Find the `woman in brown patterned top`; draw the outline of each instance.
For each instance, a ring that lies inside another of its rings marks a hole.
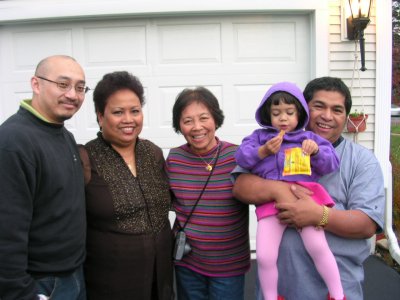
[[[143,88],[138,78],[126,72],[116,72],[105,75],[95,88],[93,98],[100,130],[97,137],[80,149],[85,172],[87,212],[87,257],[85,265],[85,271],[88,299],[126,300],[131,299],[172,299],[172,238],[168,216],[171,201],[168,183],[164,168],[164,159],[161,149],[151,142],[138,137],[142,129],[143,123],[142,107],[144,103]]]

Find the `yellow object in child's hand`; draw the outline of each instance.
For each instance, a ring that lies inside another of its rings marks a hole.
[[[311,175],[310,155],[305,155],[300,147],[295,147],[297,148],[291,148],[285,149],[285,158],[284,167],[282,175],[284,176],[293,175],[303,174],[304,175]]]
[[[285,132],[284,130],[281,130],[279,134],[278,135],[282,138],[284,136]]]

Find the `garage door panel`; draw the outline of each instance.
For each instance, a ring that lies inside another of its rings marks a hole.
[[[10,114],[11,115],[15,113],[18,109],[21,101],[23,99],[30,99],[32,96],[32,92],[28,90],[24,90],[20,91],[16,91],[13,96],[12,99],[12,103],[9,103],[9,104],[7,109]]]
[[[0,117],[4,117],[0,120],[0,124],[1,123],[18,110],[20,103],[22,99],[28,99],[32,97],[32,92],[29,84],[23,83],[7,83],[1,91],[2,100],[0,105],[1,111]]]
[[[143,24],[142,26],[137,26],[86,28],[84,30],[84,38],[85,62],[88,67],[101,66],[113,66],[122,64],[133,65],[147,65],[146,32],[146,28]]]
[[[69,120],[65,121],[65,125],[74,135],[76,139],[82,140],[83,136],[87,137],[91,133],[92,139],[99,128],[97,124],[95,115],[94,111],[94,107],[91,96],[86,96],[84,101],[79,111]]]
[[[280,74],[275,73],[261,76],[254,75],[232,76],[230,85],[225,92],[224,90],[224,110],[226,117],[226,124],[223,126],[227,127],[226,132],[224,127],[224,133],[232,139],[232,141],[240,142],[244,136],[246,136],[259,127],[255,120],[255,112],[262,98],[270,86],[277,82],[286,81],[296,82],[300,89],[304,88],[309,79],[309,75],[304,73],[292,73]]]
[[[235,38],[234,43],[235,54],[234,63],[257,62],[282,62],[286,63],[289,61],[293,62],[296,58],[296,50],[297,46],[296,41],[296,34],[295,29],[297,25],[293,22],[271,22],[267,23],[260,23],[255,24],[251,23],[243,24],[234,24],[234,33]]]
[[[266,84],[262,84],[258,85],[237,85],[234,87],[236,92],[235,102],[235,106],[234,106],[236,110],[234,115],[236,116],[233,125],[236,126],[251,125],[255,124],[255,112],[260,103],[260,102],[266,91],[270,86]]]
[[[50,30],[28,31],[22,31],[13,33],[12,38],[12,47],[14,56],[13,65],[13,71],[27,71],[34,70],[38,62],[44,57],[52,55],[55,53],[61,54],[72,55],[73,51],[72,46],[72,30],[68,29],[62,29],[58,30]],[[26,55],[28,51],[30,55]]]
[[[83,131],[88,130],[98,130],[99,127],[97,121],[93,100],[93,93],[89,92],[86,96],[81,108],[78,112],[73,118],[81,121],[81,127]]]
[[[178,25],[162,25],[157,28],[159,40],[159,64],[163,65],[168,64],[188,64],[193,65],[205,63],[221,63],[221,45],[220,24],[180,24]]]
[[[80,121],[82,120],[75,117],[70,119],[66,121],[65,122],[65,127],[69,130],[75,135],[79,132],[80,126],[77,124],[81,122]]]
[[[150,128],[148,127],[154,128],[154,126],[149,122],[150,118],[148,116],[150,115],[150,111],[151,107],[149,105],[145,104],[142,108],[143,113],[145,118],[144,119],[143,124],[143,128]],[[148,95],[149,93],[149,87],[143,84],[144,92],[144,96]],[[145,97],[145,101],[147,101],[146,99]]]
[[[175,101],[175,98],[177,95],[182,89],[181,87],[161,87],[160,90],[160,97],[159,97],[161,105],[157,106],[159,107],[158,113],[160,122],[159,125],[161,128],[168,131],[172,126],[172,108]],[[151,98],[150,101],[152,101]]]
[[[173,86],[175,87],[167,86],[169,87],[163,86],[159,87],[160,92],[158,97],[159,101],[155,102],[154,98],[149,100],[150,103],[148,105],[152,107],[151,111],[151,115],[147,116],[155,120],[153,124],[160,128],[166,129],[171,131],[172,125],[172,109],[175,102],[177,96],[181,92],[186,88],[194,88],[196,85],[183,85],[181,86]],[[222,99],[222,86],[215,86],[203,85],[207,88],[218,98],[216,99]]]
[[[178,75],[233,74],[237,75],[244,74],[285,73],[301,70],[306,73],[310,73],[309,56],[309,21],[307,16],[295,16],[291,17],[279,16],[249,16],[235,18],[231,17],[211,18],[211,20],[218,20],[220,23],[210,23],[198,24],[184,23],[174,24],[160,19],[157,29],[159,35],[164,36],[164,29],[168,33],[156,44],[162,48],[159,55],[160,63],[154,70],[156,75]],[[205,18],[193,18],[190,22],[198,22]],[[202,37],[202,33],[208,34]],[[218,55],[221,50],[220,58]]]

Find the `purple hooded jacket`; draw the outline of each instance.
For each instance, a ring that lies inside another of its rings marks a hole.
[[[249,170],[254,174],[266,179],[302,182],[315,182],[322,176],[338,169],[339,165],[339,159],[334,148],[329,141],[317,135],[310,131],[304,131],[309,119],[309,112],[307,104],[301,91],[295,84],[288,82],[282,82],[274,85],[267,91],[256,111],[255,117],[257,122],[263,128],[255,130],[251,135],[244,138],[235,155],[236,160],[238,165]],[[261,160],[258,155],[258,148],[270,139],[278,135],[280,130],[275,128],[270,125],[262,123],[260,114],[261,108],[268,99],[273,93],[281,91],[289,93],[297,98],[306,111],[306,116],[305,120],[299,120],[299,129],[285,133],[281,147],[278,153],[268,156]],[[312,139],[318,144],[319,150],[317,154],[311,156],[311,175],[294,175],[282,176],[284,166],[285,154],[284,150],[288,148],[301,147],[302,143],[304,139]],[[273,207],[273,203],[266,203],[265,205]]]
[[[242,167],[251,171],[252,173],[267,179],[290,181],[316,181],[322,176],[338,169],[339,165],[339,159],[333,147],[330,142],[310,131],[305,131],[304,129],[308,123],[309,119],[309,112],[307,104],[301,91],[295,84],[288,82],[282,82],[274,85],[267,91],[256,111],[255,117],[257,122],[263,128],[255,130],[251,135],[244,138],[235,155],[237,163]],[[306,111],[306,116],[305,120],[298,120],[301,124],[300,129],[285,133],[280,151],[277,154],[268,156],[261,160],[258,155],[258,148],[270,139],[278,135],[280,130],[273,127],[271,124],[267,125],[262,123],[260,113],[261,108],[272,94],[281,91],[289,93],[298,99]],[[283,176],[282,174],[284,163],[284,150],[288,148],[301,147],[302,143],[306,139],[312,139],[319,145],[319,152],[311,157],[311,161],[312,175],[297,175]]]

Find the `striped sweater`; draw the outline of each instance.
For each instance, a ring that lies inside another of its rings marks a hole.
[[[237,146],[220,140],[221,149],[216,166],[205,191],[185,228],[187,239],[192,248],[191,252],[175,265],[187,267],[203,275],[214,277],[229,277],[244,274],[249,268],[250,259],[248,221],[248,206],[233,198],[232,191],[232,183],[230,179],[230,173],[236,164],[234,156]],[[210,173],[206,169],[206,163],[210,163],[216,155],[217,146],[201,157],[191,151],[190,146],[186,144],[179,147],[171,149],[167,159],[167,166],[171,189],[175,195],[174,206],[178,222],[183,227]],[[177,230],[176,222],[173,230]]]

